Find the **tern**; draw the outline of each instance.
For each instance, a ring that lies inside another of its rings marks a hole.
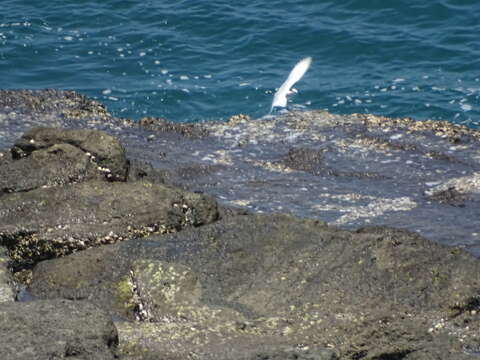
[[[301,79],[308,69],[312,61],[312,57],[306,57],[298,62],[291,71],[287,79],[280,87],[274,95],[272,103],[270,112],[272,112],[274,108],[278,107],[281,108],[285,108],[287,105],[287,96],[297,92],[295,89],[291,89],[295,83]]]

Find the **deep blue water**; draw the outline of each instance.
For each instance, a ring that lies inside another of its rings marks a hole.
[[[2,0],[0,16],[0,88],[54,88],[73,89],[102,101],[115,115],[137,119],[146,116],[158,116],[177,121],[221,120],[239,112],[258,117],[268,113],[274,89],[282,83],[293,65],[304,56],[313,56],[313,65],[296,87],[300,93],[290,100],[292,106],[307,109],[326,109],[335,113],[363,112],[394,116],[409,116],[419,119],[441,119],[477,127],[480,123],[480,0],[389,1],[371,0],[330,1],[310,0],[165,1],[91,0],[64,1],[56,0]]]

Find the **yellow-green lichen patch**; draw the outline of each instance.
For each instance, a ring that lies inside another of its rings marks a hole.
[[[125,310],[130,313],[134,313],[133,312],[137,304],[135,303],[134,288],[130,274],[121,279],[120,281],[116,283],[116,301],[120,308],[126,309]]]
[[[150,313],[154,318],[161,318],[167,316],[185,316],[181,313],[186,308],[198,303],[201,295],[201,287],[197,278],[189,268],[179,264],[157,261],[140,260],[133,263],[132,268],[133,277],[138,294],[142,302]]]

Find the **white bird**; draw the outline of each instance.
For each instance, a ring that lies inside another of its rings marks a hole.
[[[297,63],[291,71],[287,79],[280,87],[274,95],[270,112],[276,107],[286,108],[287,104],[287,96],[297,92],[295,89],[290,90],[295,83],[301,79],[308,69],[311,63],[312,59],[311,57],[306,57]]]

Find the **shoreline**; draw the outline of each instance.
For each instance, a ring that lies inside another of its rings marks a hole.
[[[471,359],[480,347],[480,278],[472,275],[480,273],[480,240],[475,243],[480,195],[480,132],[448,124],[354,114],[345,116],[313,111],[257,120],[238,115],[225,123],[177,124],[149,117],[137,123],[111,117],[101,104],[72,92],[50,90],[43,92],[0,91],[0,121],[14,138],[0,157],[0,253],[0,311],[6,320],[0,330],[7,342],[0,352],[9,359],[43,358],[47,354],[97,359],[185,359],[248,359],[265,358],[334,359],[426,358]],[[25,289],[34,301],[15,302],[16,291]]]

